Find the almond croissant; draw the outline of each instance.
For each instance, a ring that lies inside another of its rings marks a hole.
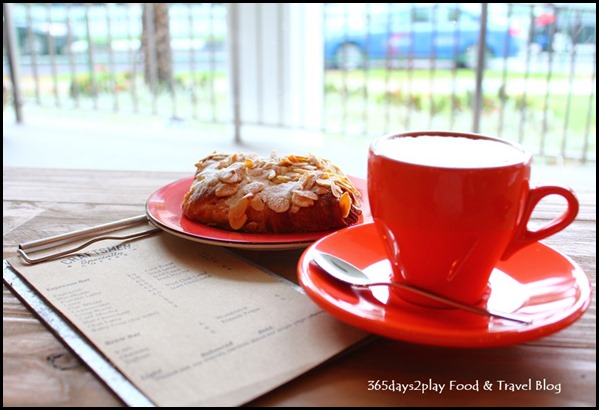
[[[195,179],[185,196],[182,205],[184,215],[191,220],[223,229],[253,233],[291,233],[323,231],[345,227],[356,223],[361,213],[359,200],[360,193],[345,174],[328,160],[320,159],[313,155],[306,156],[290,155],[280,158],[274,155],[267,159],[260,158],[255,154],[236,153],[231,155],[214,153],[200,160],[196,165]]]

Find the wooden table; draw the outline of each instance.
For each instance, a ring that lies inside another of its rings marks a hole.
[[[596,309],[594,299],[589,310],[573,325],[553,335],[528,343],[509,347],[480,349],[455,349],[426,346],[379,338],[300,377],[251,403],[257,406],[529,406],[596,406]],[[4,258],[13,256],[19,243],[87,227],[143,213],[146,199],[160,186],[189,175],[178,173],[57,170],[42,169],[3,168],[3,232]],[[75,357],[34,316],[5,286],[3,292],[3,406],[121,406],[121,402]],[[581,202],[581,210],[576,221],[565,230],[545,241],[577,262],[590,277],[595,291],[596,259],[596,188],[581,181],[573,181],[573,185]],[[368,391],[368,381],[423,382],[449,383],[450,379],[464,382],[505,380],[514,383],[523,383],[529,379],[560,383],[562,392],[536,391],[485,391],[475,392],[445,391],[441,394],[412,392]],[[238,251],[286,278],[294,278],[296,263],[301,251],[261,252]],[[535,213],[535,219],[552,218],[560,208],[556,203],[543,201]]]

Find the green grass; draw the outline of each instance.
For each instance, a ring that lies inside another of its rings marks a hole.
[[[118,41],[133,41],[131,40],[141,41],[140,37],[135,36],[133,37],[126,35],[114,35],[110,37],[98,35],[94,35],[92,42],[95,47],[108,47],[111,42]],[[203,41],[207,44],[216,45],[221,45],[225,43],[225,36],[217,34],[215,35],[207,34],[205,35],[199,34],[192,39],[195,41]],[[171,41],[176,40],[191,40],[189,35],[182,35],[184,34],[175,35],[171,34]],[[81,40],[86,41],[83,38]]]
[[[411,70],[401,69],[389,70],[382,68],[374,68],[367,70],[355,70],[351,71],[333,70],[327,70],[326,75],[327,81],[361,81],[365,79],[376,81],[382,81],[393,80],[397,81],[420,80],[429,80],[432,76],[438,80],[449,80],[455,78],[459,80],[475,80],[475,71],[471,69],[467,69],[463,68],[459,69],[437,68],[432,75],[429,69],[415,69]],[[484,70],[484,78],[488,80],[502,80],[505,76],[507,80],[546,80],[547,76],[547,72],[520,72],[508,71],[504,73],[503,70],[491,69]],[[569,74],[552,72],[551,77],[554,80],[565,80],[569,78]],[[590,76],[579,76],[582,78],[592,78]]]
[[[474,71],[466,69],[439,69],[432,72],[426,69],[398,70],[373,69],[366,71],[343,71],[333,70],[325,72],[326,129],[343,134],[357,134],[368,135],[392,132],[402,129],[411,128],[429,129],[450,128],[471,131],[473,122],[472,112],[475,83]],[[547,84],[547,73],[504,73],[500,70],[486,70],[484,74],[482,112],[480,131],[528,145],[534,151],[570,155],[580,157],[586,143],[588,152],[596,150],[596,97],[592,90],[592,78],[588,75],[577,75],[572,78],[568,74],[553,72]]]
[[[325,95],[322,129],[328,134],[364,138],[407,129],[450,129],[468,131],[472,129],[472,109],[474,82],[474,73],[470,70],[435,70],[433,82],[429,70],[396,70],[387,74],[382,68],[366,72],[325,71]],[[585,89],[586,79],[575,78],[584,86],[578,88],[578,94],[570,93],[570,79],[565,75],[553,75],[550,93],[537,87],[544,84],[545,77],[508,73],[505,83],[509,85],[519,81],[523,86],[504,87],[502,72],[488,71],[485,75],[483,107],[480,132],[522,143],[536,153],[581,158],[583,148],[587,145],[587,155],[595,159],[596,145],[596,98],[590,87]],[[79,108],[92,107],[100,111],[112,111],[117,98],[119,111],[148,113],[158,106],[158,113],[209,121],[224,121],[229,117],[228,78],[224,72],[177,73],[174,78],[174,89],[160,88],[153,94],[144,83],[142,74],[138,74],[134,79],[130,73],[113,74],[105,71],[95,73],[95,94],[88,74],[80,74],[73,78],[68,74],[58,74],[56,82],[61,101],[59,106]],[[54,100],[54,79],[49,75],[40,78],[43,105],[57,105]],[[23,90],[25,98],[30,100],[34,98],[33,84],[29,80]],[[132,107],[135,93],[138,107]],[[447,87],[455,81],[458,87]],[[158,103],[151,102],[155,96]]]

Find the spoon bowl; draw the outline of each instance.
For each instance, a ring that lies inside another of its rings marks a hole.
[[[385,286],[392,286],[415,293],[419,295],[455,308],[461,309],[473,313],[486,316],[499,318],[525,324],[529,324],[533,321],[515,314],[496,311],[466,304],[441,296],[425,290],[402,283],[393,281],[382,282],[371,279],[361,270],[350,263],[334,255],[320,251],[315,248],[314,253],[313,260],[322,270],[338,280],[347,284],[358,287]]]

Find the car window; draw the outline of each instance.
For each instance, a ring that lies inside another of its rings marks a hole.
[[[459,6],[448,6],[448,7],[438,11],[439,20],[451,23],[468,22],[476,22],[479,20],[476,14],[464,9]]]
[[[411,21],[414,23],[430,22],[431,20],[431,8],[416,7],[411,10]]]

